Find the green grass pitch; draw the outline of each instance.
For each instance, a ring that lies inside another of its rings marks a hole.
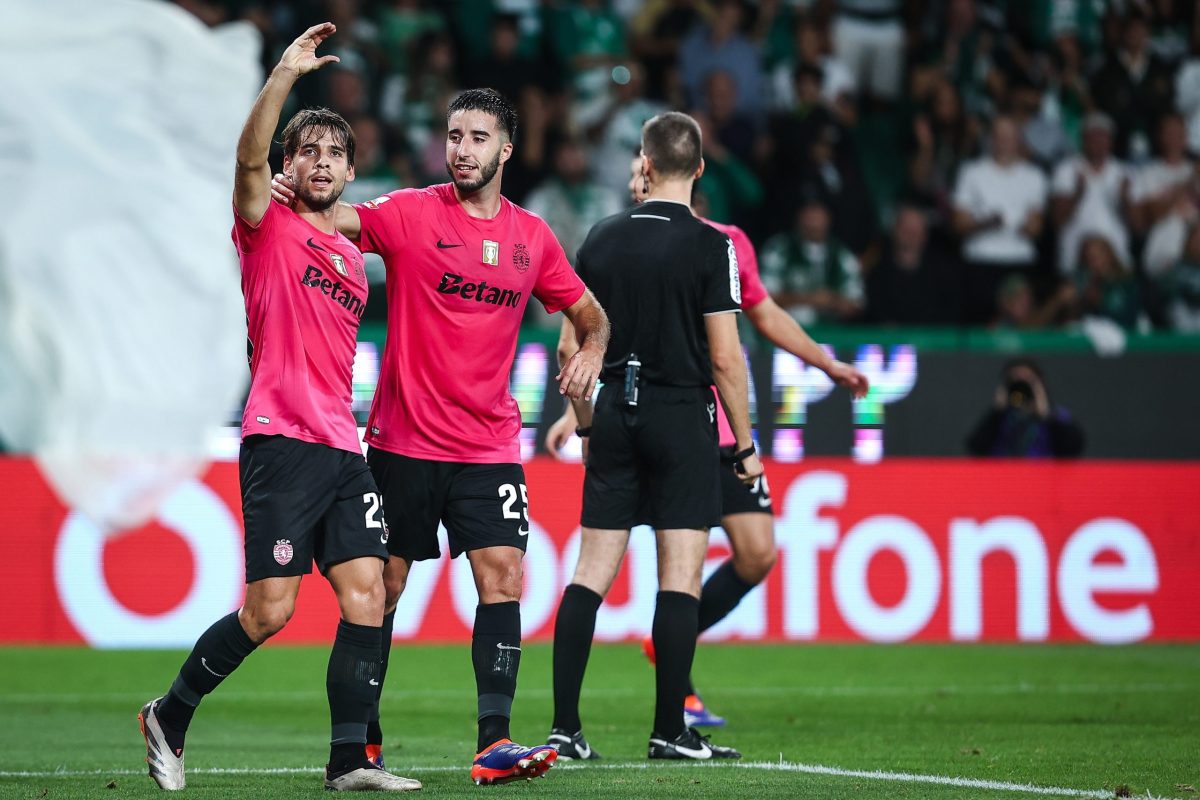
[[[585,733],[605,759],[594,766],[557,765],[544,780],[476,788],[467,777],[474,744],[474,692],[467,645],[394,647],[384,706],[385,752],[390,768],[425,782],[424,796],[454,798],[484,795],[586,798],[870,798],[1194,797],[1200,784],[1200,647],[1194,646],[797,646],[703,645],[695,674],[710,706],[731,721],[713,737],[746,753],[742,764],[672,766],[645,762],[645,748],[652,720],[653,673],[635,646],[597,644],[582,698]],[[1,648],[0,653],[0,798],[141,798],[161,794],[144,772],[144,747],[134,718],[142,702],[166,690],[183,657],[181,652],[107,652],[73,648]],[[257,653],[200,707],[188,738],[188,797],[290,798],[320,795],[328,727],[324,691],[325,649],[269,646]],[[513,724],[514,739],[526,743],[544,742],[551,716],[550,646],[534,643],[525,648]]]

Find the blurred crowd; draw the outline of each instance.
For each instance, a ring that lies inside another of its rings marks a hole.
[[[308,25],[329,18],[339,29],[329,48],[342,62],[300,85],[299,103],[327,105],[349,118],[358,136],[357,177],[346,198],[364,201],[391,189],[445,181],[443,130],[446,102],[461,88],[487,85],[508,94],[521,110],[514,157],[505,170],[504,195],[544,216],[572,257],[593,223],[629,203],[627,184],[643,121],[666,108],[689,111],[703,125],[706,167],[695,204],[706,217],[743,226],[758,247],[763,281],[776,300],[805,324],[980,325],[1019,330],[1055,328],[1095,319],[1128,330],[1200,331],[1200,13],[1187,0],[444,0],[176,0],[210,25],[247,18],[264,34],[264,68]]]

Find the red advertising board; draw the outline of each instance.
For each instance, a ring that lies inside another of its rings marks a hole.
[[[1200,640],[1200,520],[1193,497],[1200,482],[1200,463],[1050,463],[896,459],[873,465],[815,458],[798,464],[767,465],[776,510],[779,563],[766,582],[706,636],[713,639],[792,641],[1085,641],[1119,643],[1155,640]],[[98,647],[185,647],[217,616],[239,606],[243,588],[240,513],[236,463],[215,463],[201,481],[186,483],[168,499],[153,524],[109,538],[83,516],[62,505],[30,459],[0,459],[0,540],[9,568],[0,589],[0,642],[86,642]],[[560,593],[576,559],[582,467],[539,458],[525,464],[532,510],[522,615],[527,638],[549,638]],[[464,558],[416,564],[396,619],[397,640],[469,640],[477,596]],[[604,640],[634,639],[648,632],[656,587],[653,534],[636,530],[626,564],[598,618],[597,637]],[[332,593],[318,575],[306,577],[296,615],[277,641],[328,642],[338,619]],[[713,531],[709,568],[729,554],[723,533]]]

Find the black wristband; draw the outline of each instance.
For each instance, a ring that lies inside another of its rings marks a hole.
[[[592,428],[592,426],[588,425],[590,426],[577,427],[575,431],[576,435],[582,438],[590,436]]]
[[[747,458],[756,453],[756,449],[754,445],[752,445],[742,450],[735,452],[732,456],[732,460],[739,463],[743,461]]]

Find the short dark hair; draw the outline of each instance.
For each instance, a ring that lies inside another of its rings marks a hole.
[[[503,131],[510,141],[514,138],[518,122],[517,113],[511,102],[499,92],[490,88],[478,88],[463,91],[450,102],[447,112],[447,121],[455,112],[470,110],[482,111],[495,117],[499,128]]]
[[[328,133],[345,148],[348,165],[354,166],[355,150],[355,137],[352,127],[341,115],[325,107],[300,110],[292,117],[282,131],[281,140],[285,156],[293,159],[302,144],[311,137],[317,139]]]
[[[646,122],[642,130],[642,150],[651,161],[655,170],[665,177],[689,177],[699,169],[702,155],[702,143],[700,126],[692,117],[681,112],[671,111],[657,115]]]

